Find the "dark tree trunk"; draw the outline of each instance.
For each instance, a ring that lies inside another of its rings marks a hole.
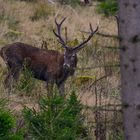
[[[120,45],[121,49],[120,50],[120,60],[121,68],[122,94],[123,112],[124,132],[125,136],[125,140],[140,140],[140,0],[118,0],[119,6],[119,27]]]

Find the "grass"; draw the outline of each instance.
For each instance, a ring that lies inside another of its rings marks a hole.
[[[45,19],[44,20],[48,18],[49,18],[50,15],[53,14],[53,9],[50,5],[45,2],[39,2],[34,5],[34,10],[33,15],[29,18],[33,21],[36,21],[41,19]]]

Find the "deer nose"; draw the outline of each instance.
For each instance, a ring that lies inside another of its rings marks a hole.
[[[70,65],[68,64],[63,64],[63,68],[65,69],[69,69],[70,67]]]

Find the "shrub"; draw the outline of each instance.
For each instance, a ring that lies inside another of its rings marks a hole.
[[[0,14],[0,22],[2,22],[6,23],[9,30],[4,34],[5,38],[9,39],[9,38],[13,41],[18,38],[21,34],[22,33],[18,31],[19,26],[19,22],[16,18],[15,16],[11,16],[10,14],[5,14],[7,13],[3,12],[1,13]]]
[[[6,18],[9,29],[13,30],[17,30],[19,23],[19,21],[13,16],[9,16],[11,15],[7,16],[7,20]]]
[[[0,137],[5,135],[9,134],[15,123],[15,121],[13,117],[9,111],[3,110],[1,108],[0,113]]]
[[[47,18],[49,18],[47,17],[53,13],[53,8],[46,3],[41,2],[37,4],[36,4],[34,8],[34,12],[33,16],[30,17],[31,20],[34,21],[44,18],[44,19]]]
[[[55,95],[50,99],[45,98],[41,99],[40,104],[39,102],[40,108],[40,110],[38,111],[33,110],[35,109],[30,109],[28,108],[24,109],[24,113],[25,119],[28,125],[27,126],[29,133],[32,139],[33,138],[37,140],[67,140],[84,139],[87,135],[86,128],[83,124],[83,119],[84,119],[81,113],[82,107],[75,94],[75,92],[72,92],[72,93],[69,98],[69,99],[64,100],[63,98],[57,95]]]
[[[104,1],[100,3],[99,2],[98,8],[97,8],[99,12],[104,14],[106,16],[115,15],[117,13],[118,9],[118,7],[117,0],[106,0]]]
[[[8,39],[9,38],[14,41],[15,40],[19,37],[21,36],[21,32],[20,32],[13,30],[9,30],[5,35],[6,38]]]
[[[11,16],[9,13],[9,15],[4,12],[0,13],[0,21],[6,21],[7,24],[9,29],[13,30],[17,30],[19,23],[19,22],[16,18],[15,16]]]
[[[0,140],[24,140],[22,136],[13,134],[14,135],[8,135],[0,137]]]
[[[15,133],[14,134],[12,130],[15,126],[15,122],[16,122],[15,118],[10,111],[11,110],[6,109],[5,105],[5,101],[2,99],[0,99],[0,140],[23,140],[23,139],[22,135],[20,135]]]

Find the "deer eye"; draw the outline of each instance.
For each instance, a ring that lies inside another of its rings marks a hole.
[[[74,54],[72,56],[74,59],[76,55]]]
[[[75,59],[75,55],[72,55],[71,58],[73,61]]]

